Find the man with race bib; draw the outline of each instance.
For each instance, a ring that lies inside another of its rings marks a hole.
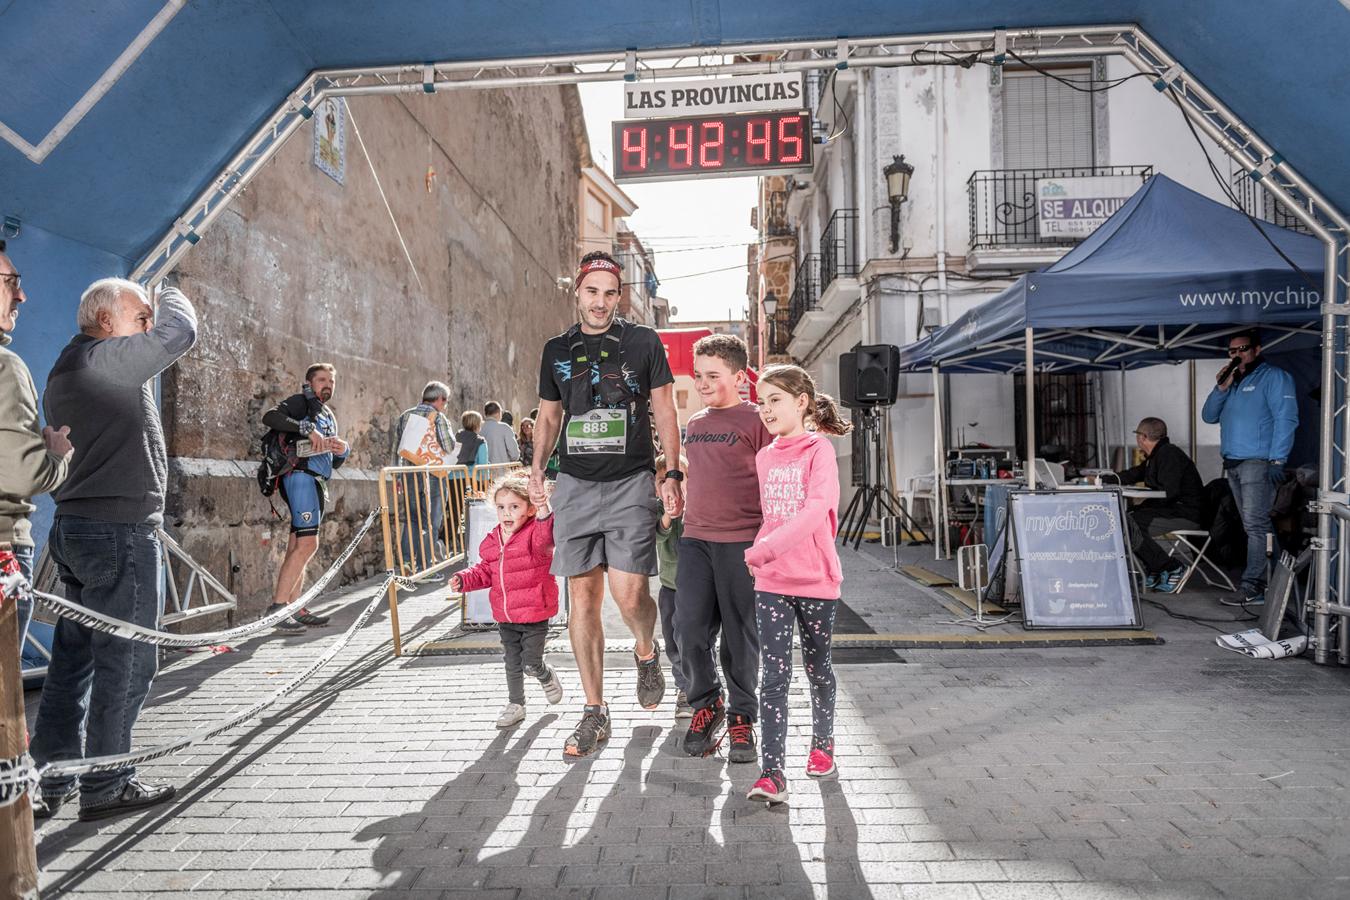
[[[562,465],[552,497],[556,549],[551,572],[569,578],[571,605],[569,632],[586,700],[582,719],[563,747],[567,756],[588,757],[609,737],[610,721],[603,690],[604,638],[601,616],[606,572],[610,591],[635,641],[639,706],[655,710],[663,700],[665,683],[654,633],[657,610],[648,588],[650,576],[657,574],[656,526],[663,508],[674,516],[682,513],[682,471],[669,469],[657,497],[653,487],[655,456],[651,433],[653,420],[667,459],[679,459],[680,435],[673,399],[673,376],[657,332],[615,316],[621,293],[621,267],[608,253],[592,252],[582,258],[575,281],[580,323],[546,343],[542,356],[531,487],[532,501],[539,505],[547,498],[544,472],[556,441]]]

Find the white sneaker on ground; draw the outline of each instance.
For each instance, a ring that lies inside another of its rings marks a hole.
[[[564,698],[564,692],[556,668],[550,668],[547,679],[540,682],[545,696],[549,704],[557,704]]]
[[[512,727],[523,721],[525,717],[525,706],[515,703],[508,703],[503,709],[496,722],[497,727],[503,729]]]

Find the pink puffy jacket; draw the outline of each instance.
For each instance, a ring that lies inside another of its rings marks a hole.
[[[494,619],[499,622],[530,623],[548,620],[558,612],[558,592],[556,580],[549,572],[554,549],[553,516],[542,519],[534,518],[505,540],[500,525],[494,528],[479,545],[480,562],[458,574],[463,592],[488,588]]]

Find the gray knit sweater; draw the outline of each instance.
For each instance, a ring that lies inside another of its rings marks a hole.
[[[69,515],[116,523],[161,525],[167,484],[167,458],[159,410],[152,389],[152,379],[191,349],[197,337],[197,315],[188,299],[174,288],[160,293],[155,323],[149,332],[127,337],[99,339],[78,333],[61,353],[48,378],[43,404],[46,421],[70,424],[74,453],[66,482],[54,493],[58,515]]]

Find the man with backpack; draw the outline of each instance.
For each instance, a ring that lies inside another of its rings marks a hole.
[[[327,499],[326,483],[333,471],[345,462],[350,450],[348,444],[337,436],[337,423],[332,411],[326,404],[332,398],[336,381],[336,368],[327,362],[309,366],[302,391],[282,401],[264,415],[263,423],[270,431],[264,439],[264,469],[290,510],[291,534],[278,576],[270,613],[295,601],[302,592],[305,568],[317,550],[318,533]],[[276,626],[279,630],[292,633],[304,631],[306,626],[327,626],[329,617],[314,614],[303,608]],[[284,462],[277,464],[279,451],[284,454]]]

